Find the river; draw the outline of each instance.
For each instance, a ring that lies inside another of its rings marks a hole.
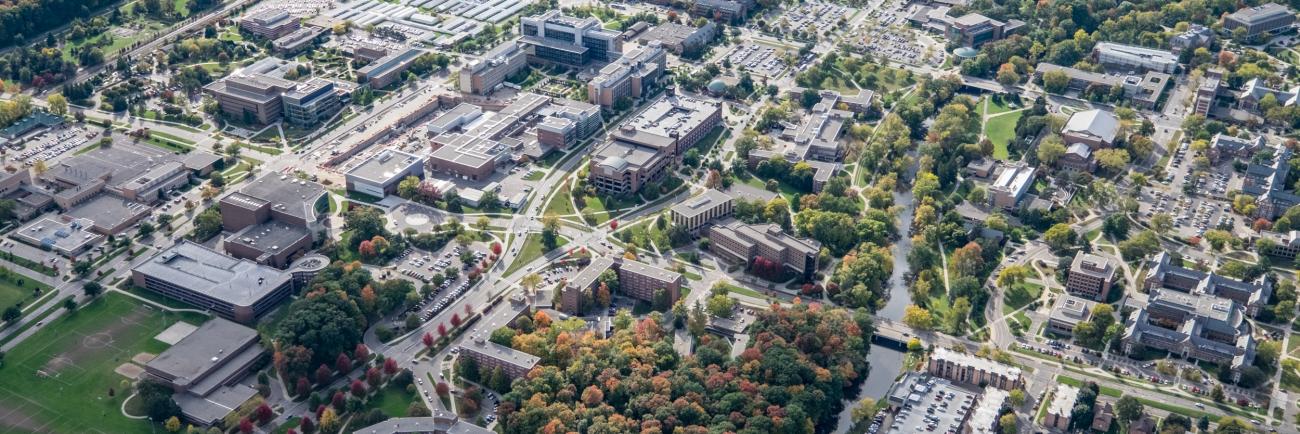
[[[879,317],[901,322],[906,306],[912,303],[905,278],[910,269],[907,258],[913,246],[909,231],[901,229],[910,226],[914,213],[914,199],[910,190],[894,191],[893,196],[895,204],[903,207],[897,218],[898,225],[903,232],[891,248],[893,259],[893,268],[889,283],[889,298],[885,306],[875,314]],[[891,347],[871,344],[867,358],[869,365],[868,375],[855,398],[846,402],[838,420],[837,433],[847,432],[852,426],[851,411],[861,399],[869,397],[878,400],[884,397],[897,376],[901,371],[905,354]]]

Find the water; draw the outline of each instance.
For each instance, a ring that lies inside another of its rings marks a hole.
[[[910,232],[903,228],[909,227],[913,219],[914,213],[914,199],[910,190],[896,191],[893,195],[895,204],[903,207],[897,218],[897,223],[900,229],[901,235],[891,248],[891,253],[893,257],[893,267],[892,274],[889,280],[889,298],[885,306],[876,313],[877,316],[895,321],[901,321],[906,307],[911,303],[910,294],[904,277],[910,270],[907,257],[913,247]]]
[[[857,396],[844,402],[845,407],[839,416],[836,432],[841,433],[847,432],[852,426],[852,418],[851,413],[853,409],[861,399],[869,397],[878,401],[884,398],[890,387],[901,370],[905,354],[891,347],[872,344],[867,359],[869,363],[868,375],[861,387]]]

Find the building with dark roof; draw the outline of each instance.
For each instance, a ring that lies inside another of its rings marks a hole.
[[[276,306],[294,291],[292,277],[289,273],[245,259],[235,259],[191,241],[184,240],[155,255],[132,269],[132,281],[135,286],[147,289],[237,322],[250,323]]]
[[[239,383],[265,351],[260,345],[258,331],[217,317],[203,324],[145,365],[145,372],[151,377],[171,386],[176,393],[173,397],[187,421],[204,426],[216,424],[257,393],[253,388]]]
[[[1193,294],[1202,294],[1231,300],[1243,307],[1246,314],[1256,316],[1266,305],[1272,294],[1272,284],[1263,276],[1251,282],[1246,282],[1211,272],[1204,272],[1183,267],[1179,264],[1174,264],[1170,255],[1166,252],[1161,252],[1153,259],[1153,263],[1144,280],[1145,287],[1149,289],[1164,289]]]
[[[224,240],[226,251],[235,257],[254,261],[258,263],[283,268],[309,249],[322,226],[323,214],[328,205],[327,194],[322,185],[286,176],[267,175],[254,180],[239,190],[222,198],[219,203],[224,229],[233,234]]]
[[[1244,174],[1240,192],[1254,196],[1256,208],[1253,216],[1274,219],[1281,216],[1287,209],[1300,204],[1300,196],[1296,195],[1286,183],[1289,175],[1292,152],[1287,147],[1279,146],[1261,152],[1251,159]],[[1266,154],[1272,154],[1271,158],[1263,159]]]
[[[522,17],[520,21],[521,36],[520,41],[526,49],[530,61],[551,63],[574,67],[581,67],[591,62],[610,62],[620,57],[622,50],[622,38],[619,32],[603,29],[599,21],[594,18],[580,18],[563,15],[559,10],[551,10],[536,16]]]
[[[1249,160],[1256,154],[1264,150],[1266,145],[1263,135],[1257,136],[1253,139],[1235,137],[1221,133],[1217,133],[1212,139],[1207,153],[1212,162],[1218,163],[1222,158],[1234,158],[1242,160]]]
[[[716,222],[709,228],[710,252],[727,260],[748,265],[758,257],[795,272],[808,279],[816,272],[821,246],[819,242],[811,239],[797,238],[785,233],[780,226],[773,224],[747,224],[735,219],[727,218]]]
[[[1205,26],[1198,24],[1191,24],[1186,31],[1173,36],[1170,40],[1170,45],[1174,54],[1179,55],[1186,51],[1192,50],[1203,47],[1208,47],[1215,41],[1215,35],[1213,30]]]
[[[1131,313],[1126,321],[1121,348],[1127,353],[1138,352],[1145,348],[1166,351],[1183,358],[1195,359],[1217,364],[1231,370],[1233,381],[1240,379],[1241,370],[1253,363],[1255,352],[1255,343],[1245,309],[1235,301],[1204,292],[1183,293],[1176,290],[1155,287],[1150,289],[1146,306]]]
[[[285,11],[272,8],[267,8],[260,11],[246,15],[239,20],[239,25],[241,29],[263,38],[273,40],[280,38],[298,29],[300,25],[298,20]]]
[[[1296,14],[1289,7],[1271,2],[1262,5],[1243,8],[1231,14],[1224,16],[1223,26],[1226,31],[1233,32],[1239,28],[1245,29],[1245,37],[1253,37],[1263,33],[1274,32],[1292,26],[1296,20]]]
[[[1000,40],[1020,28],[1024,23],[1017,20],[1011,20],[1004,22],[975,13],[969,13],[963,16],[949,19],[946,23],[946,34],[949,39],[965,47],[979,47],[985,43]]]

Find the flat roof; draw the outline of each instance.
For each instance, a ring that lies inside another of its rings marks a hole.
[[[1049,414],[1064,415],[1070,415],[1075,405],[1079,392],[1079,388],[1064,384],[1057,384],[1054,395],[1051,402],[1051,406],[1048,409]]]
[[[262,201],[271,203],[274,209],[280,212],[309,221],[314,220],[316,215],[315,206],[320,197],[326,194],[325,187],[319,184],[287,175],[265,174],[246,184],[238,193]]]
[[[227,238],[224,243],[245,246],[264,253],[277,254],[306,237],[310,238],[311,234],[306,228],[287,224],[272,219],[265,222],[248,226]]]
[[[677,96],[666,96],[655,101],[633,118],[624,122],[611,135],[616,139],[659,148],[671,146],[676,142],[677,137],[698,128],[706,119],[721,111],[720,106],[713,102],[697,98]]]
[[[716,189],[709,189],[700,195],[693,197],[675,205],[671,208],[672,212],[678,214],[689,217],[697,215],[713,208],[721,204],[732,200],[731,196]]]
[[[540,358],[522,351],[517,350],[494,343],[481,336],[473,336],[468,343],[462,344],[462,348],[466,350],[485,355],[492,358],[524,369],[532,369],[540,362]]]
[[[358,74],[367,77],[374,77],[386,73],[392,69],[408,63],[423,53],[420,49],[409,47],[404,50],[389,54],[382,58],[378,59],[355,72]]]
[[[11,236],[23,239],[30,243],[49,247],[68,252],[78,251],[98,241],[104,237],[89,230],[94,222],[84,219],[75,219],[66,222],[55,216],[43,216],[30,222],[17,231],[11,232]]]
[[[236,306],[250,306],[292,278],[289,274],[268,266],[264,266],[245,259],[236,259],[191,241],[183,240],[135,267],[135,271],[211,297]]]
[[[1239,21],[1246,22],[1253,22],[1272,18],[1276,16],[1285,15],[1293,15],[1294,13],[1288,7],[1272,2],[1252,7],[1242,8],[1229,15],[1229,18]]]
[[[423,158],[419,156],[396,149],[386,149],[367,159],[355,167],[347,171],[346,175],[380,185],[386,185],[399,180],[398,177],[408,174],[412,166],[423,165]]]
[[[947,348],[941,347],[937,347],[931,355],[932,359],[948,361],[959,365],[972,367],[980,370],[997,374],[1013,378],[1019,378],[1022,374],[1021,368],[1003,364],[992,360],[980,358],[973,355],[962,353],[958,353]]]
[[[161,372],[173,377],[176,384],[191,384],[206,377],[237,355],[243,349],[258,340],[259,336],[256,330],[222,318],[214,318],[202,324],[198,328],[152,360],[146,366],[151,370]]]
[[[658,280],[664,282],[671,282],[680,280],[683,276],[681,274],[651,265],[628,259],[623,259],[619,267],[620,271],[624,271]]]
[[[1077,253],[1072,262],[1070,272],[1075,273],[1080,273],[1099,278],[1106,279],[1113,278],[1116,270],[1109,259],[1095,254],[1085,253],[1081,251]]]
[[[108,194],[100,194],[90,199],[77,205],[72,209],[66,212],[66,215],[76,218],[92,221],[94,225],[102,230],[108,230],[119,226],[150,212],[152,208],[144,204],[127,200]]]

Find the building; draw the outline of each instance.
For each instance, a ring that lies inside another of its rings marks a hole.
[[[756,4],[755,0],[694,0],[690,9],[691,16],[705,17],[735,23],[742,21],[748,16],[749,11],[755,8]]]
[[[282,95],[296,86],[296,82],[262,74],[235,73],[223,79],[212,82],[204,87],[204,92],[213,97],[218,103],[224,114],[251,123],[270,124],[282,118],[283,108]]]
[[[239,26],[243,30],[265,39],[276,40],[297,30],[300,26],[299,21],[286,11],[272,8],[268,8],[246,15],[240,19]]]
[[[601,192],[613,195],[633,194],[647,184],[661,181],[665,175],[670,162],[680,157],[690,148],[694,146],[721,123],[721,107],[717,102],[689,97],[668,95],[650,104],[633,118],[626,121],[609,134],[612,140],[593,153],[589,169],[589,182]]]
[[[1295,105],[1300,97],[1300,86],[1294,86],[1286,90],[1270,88],[1259,78],[1253,78],[1245,83],[1237,96],[1237,104],[1239,109],[1255,113],[1260,113],[1260,104],[1266,97],[1271,96],[1278,105],[1285,107]]]
[[[1114,280],[1117,268],[1109,259],[1093,254],[1081,252],[1077,253],[1071,264],[1069,275],[1066,284],[1066,290],[1071,294],[1092,300],[1099,301],[1105,301]]]
[[[928,361],[926,371],[931,375],[957,382],[982,387],[993,387],[1003,390],[1009,390],[1023,388],[1024,380],[1021,368],[1006,365],[987,359],[982,359],[970,354],[958,353],[943,347],[936,347]]]
[[[395,149],[386,149],[367,159],[345,173],[346,186],[348,191],[361,193],[378,198],[382,198],[390,194],[396,194],[399,182],[408,177],[424,178],[425,161],[422,157]]]
[[[677,55],[702,50],[717,37],[717,24],[709,20],[704,26],[696,27],[689,25],[667,22],[658,25],[641,34],[637,41],[643,45],[648,45],[653,42],[657,41],[662,44],[663,48]]]
[[[1257,36],[1263,33],[1275,32],[1291,26],[1296,22],[1295,12],[1286,6],[1271,2],[1262,5],[1243,8],[1224,17],[1223,24],[1224,29],[1234,33],[1239,28],[1245,29],[1245,37],[1249,38]]]
[[[9,234],[11,238],[32,246],[55,252],[69,258],[73,258],[88,250],[106,237],[91,230],[93,222],[87,219],[80,219],[57,215],[42,217],[32,221],[15,231]]]
[[[511,76],[527,67],[526,53],[517,41],[509,40],[501,44],[484,54],[481,58],[462,67],[459,78],[459,87],[462,92],[477,95],[486,95],[494,90]]]
[[[669,307],[679,299],[682,286],[686,283],[681,274],[630,259],[618,258],[595,257],[573,280],[566,283],[560,294],[560,310],[571,315],[578,315],[583,313],[582,299],[590,294],[603,273],[608,270],[615,270],[618,279],[619,293],[626,296],[651,303],[656,303],[656,293],[663,291],[666,303]]]
[[[204,310],[209,310],[221,317],[244,323],[251,323],[286,299],[295,289],[290,274],[274,268],[258,264],[246,259],[235,259],[191,241],[184,240],[155,255],[132,269],[132,281],[134,285],[158,293]]]
[[[1107,42],[1099,42],[1094,47],[1092,54],[1093,59],[1103,66],[1109,68],[1126,71],[1154,71],[1169,74],[1175,73],[1178,67],[1178,56],[1170,52],[1161,50]]]
[[[266,351],[259,343],[257,330],[220,318],[205,322],[145,365],[145,373],[150,377],[172,387],[175,392],[173,397],[186,421],[203,426],[210,426],[216,424],[257,393],[255,389],[240,383]]]
[[[42,109],[35,109],[28,115],[19,120],[13,124],[0,130],[0,137],[10,142],[17,141],[21,138],[62,125],[65,122],[63,117],[54,115],[47,112]]]
[[[1208,117],[1216,104],[1216,100],[1220,89],[1223,78],[1223,70],[1218,68],[1207,68],[1198,86],[1195,96],[1193,113]]]
[[[12,211],[19,220],[28,220],[50,208],[53,203],[52,197],[40,188],[34,185],[31,170],[24,168],[11,171],[5,170],[0,170],[0,199],[5,199],[13,201],[14,206]]]
[[[1063,431],[1067,431],[1070,427],[1071,417],[1079,392],[1079,388],[1064,384],[1057,384],[1053,392],[1049,407],[1047,409],[1042,423],[1046,427]]]
[[[799,124],[781,123],[782,130],[773,149],[756,149],[751,152],[747,161],[751,168],[759,162],[775,157],[794,162],[811,160],[833,162],[842,160],[844,150],[839,141],[847,121],[853,118],[853,113],[835,108],[840,105],[841,97],[836,91],[820,91],[820,101],[812,106],[802,118]],[[791,88],[788,94],[802,96],[803,88]]]
[[[1285,233],[1266,231],[1260,231],[1260,241],[1267,240],[1269,243],[1256,242],[1257,253],[1293,262],[1300,251],[1300,231],[1293,230]],[[1265,244],[1269,246],[1266,248],[1260,247]]]
[[[1246,315],[1257,316],[1265,307],[1272,294],[1272,285],[1268,279],[1263,276],[1251,282],[1245,282],[1211,272],[1204,272],[1183,267],[1172,263],[1172,257],[1166,252],[1161,252],[1153,259],[1153,263],[1144,280],[1144,284],[1147,289],[1165,289],[1190,294],[1200,294],[1228,299],[1243,307]]]
[[[441,410],[436,410],[431,417],[407,417],[391,418],[373,425],[358,429],[353,433],[364,434],[491,434],[496,431],[475,425],[468,421],[461,420],[454,414],[445,412]]]
[[[480,369],[490,371],[499,369],[512,381],[522,377],[538,365],[540,359],[533,355],[491,342],[485,336],[475,335],[467,342],[461,345],[462,356],[468,357],[476,362]]]
[[[1213,30],[1205,26],[1198,24],[1191,24],[1185,32],[1172,36],[1169,42],[1173,53],[1177,55],[1199,48],[1211,46],[1215,40],[1215,36]]]
[[[1067,146],[1079,143],[1085,144],[1093,150],[1113,147],[1120,130],[1119,118],[1109,111],[1098,109],[1093,109],[1073,113],[1060,132],[1062,138]]]
[[[276,39],[272,42],[272,46],[276,53],[280,55],[292,55],[301,51],[322,39],[322,36],[326,34],[326,29],[319,27],[309,25],[298,29],[282,37]]]
[[[217,203],[221,212],[224,230],[232,234],[223,241],[227,253],[237,258],[251,260],[259,264],[284,268],[310,248],[319,231],[323,230],[323,222],[328,203],[324,187],[318,184],[285,176],[268,175],[254,180],[236,192],[226,195]]]
[[[1241,192],[1247,194],[1255,196],[1256,211],[1252,216],[1265,218],[1271,220],[1280,217],[1287,209],[1300,204],[1300,196],[1296,195],[1287,184],[1290,169],[1291,151],[1287,147],[1279,146],[1261,152],[1252,157],[1247,166],[1241,186]]]
[[[674,226],[681,227],[693,233],[697,233],[706,224],[715,219],[729,217],[733,211],[733,200],[730,195],[715,189],[708,189],[702,194],[672,206],[670,210]]]
[[[969,13],[960,17],[950,18],[946,23],[947,27],[945,33],[948,39],[965,47],[977,48],[985,43],[1002,39],[1022,26],[1023,22],[1016,20],[1011,20],[1007,22],[998,21],[976,13]]]
[[[588,98],[590,102],[605,107],[614,106],[617,102],[626,98],[630,100],[640,98],[649,94],[658,83],[666,66],[667,52],[659,42],[652,41],[646,45],[629,50],[624,56],[608,64],[599,70],[599,74],[587,83]]]
[[[1058,159],[1056,164],[1063,169],[1089,173],[1093,172],[1096,166],[1096,162],[1091,149],[1087,144],[1081,143],[1075,143],[1068,147],[1065,154]]]
[[[610,62],[620,57],[622,50],[622,38],[620,33],[602,28],[600,22],[594,18],[579,18],[562,15],[559,10],[550,10],[540,15],[521,18],[520,23],[521,36],[520,41],[527,51],[529,61],[558,64],[573,67],[581,67],[591,62]]]
[[[810,279],[817,270],[821,245],[816,240],[797,238],[785,233],[778,224],[747,224],[735,219],[727,218],[716,222],[709,228],[710,252],[718,256],[731,261],[752,266],[754,261],[761,259],[781,266],[800,275],[805,279]]]
[[[1015,210],[1021,200],[1031,188],[1036,175],[1036,169],[1024,163],[1020,163],[1003,169],[999,174],[995,181],[988,189],[993,206],[1009,210]]]
[[[1235,137],[1221,133],[1217,133],[1212,139],[1207,153],[1212,162],[1218,163],[1222,158],[1233,158],[1245,161],[1252,159],[1253,156],[1265,150],[1266,146],[1265,138],[1261,135],[1252,139]]]
[[[282,94],[283,114],[285,121],[291,124],[302,126],[312,126],[328,120],[340,111],[343,105],[342,99],[333,82],[325,79],[314,78]]]
[[[1115,417],[1113,406],[1108,402],[1103,402],[1098,398],[1094,408],[1094,416],[1091,425],[1092,430],[1100,432],[1109,432],[1110,427]]]
[[[484,113],[481,107],[463,102],[438,116],[426,125],[427,134],[433,136],[431,140],[432,151],[428,159],[428,169],[433,172],[445,173],[457,178],[475,181],[485,181],[495,170],[497,163],[513,159],[517,161],[542,159],[556,148],[573,146],[600,130],[603,120],[599,107],[588,103],[521,92],[510,104],[495,113]]]
[[[388,47],[383,45],[366,42],[350,42],[343,47],[350,52],[353,59],[363,63],[369,63],[388,55],[390,51]]]
[[[401,78],[401,74],[407,70],[424,51],[409,46],[408,48],[392,53],[369,64],[356,71],[358,79],[369,85],[373,89],[384,89]]]
[[[1124,96],[1130,99],[1134,107],[1145,109],[1155,109],[1159,103],[1171,80],[1171,76],[1165,73],[1153,71],[1148,71],[1143,74],[1130,74],[1126,75],[1099,73],[1061,66],[1044,62],[1036,66],[1034,73],[1036,77],[1041,78],[1046,73],[1052,71],[1059,71],[1065,73],[1069,78],[1068,89],[1083,93],[1088,92],[1104,92],[1108,93],[1115,88],[1120,88]]]
[[[1135,353],[1148,348],[1168,352],[1179,357],[1199,360],[1220,365],[1224,369],[1230,369],[1232,381],[1240,380],[1241,370],[1253,364],[1256,344],[1251,332],[1252,325],[1246,320],[1247,312],[1240,304],[1233,300],[1202,292],[1185,293],[1163,288],[1151,288],[1149,292],[1147,305],[1143,308],[1133,311],[1126,320],[1125,331],[1122,337],[1122,350],[1127,353]]]
[[[975,406],[970,413],[961,432],[965,434],[998,434],[1003,433],[999,428],[999,418],[1002,413],[1002,409],[1009,406],[1010,392],[989,386],[985,387],[975,402]],[[919,429],[912,432],[923,432]],[[942,405],[938,405],[941,410]]]
[[[1047,331],[1064,336],[1072,336],[1076,325],[1089,320],[1092,309],[1096,303],[1092,301],[1070,295],[1065,295],[1056,299],[1048,318]]]

